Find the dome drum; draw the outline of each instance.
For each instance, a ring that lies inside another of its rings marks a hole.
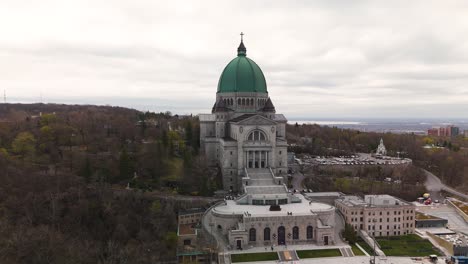
[[[224,93],[218,94],[216,100],[218,103],[221,99],[224,105],[228,108],[240,110],[259,110],[264,107],[268,100],[268,94],[248,93]]]

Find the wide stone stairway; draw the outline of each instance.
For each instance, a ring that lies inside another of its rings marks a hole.
[[[247,193],[252,194],[283,194],[288,193],[284,185],[275,183],[273,176],[271,172],[268,168],[258,168],[256,169],[248,169],[247,171],[249,179],[249,183],[246,187]]]
[[[248,173],[250,180],[251,178],[249,185],[256,186],[276,185],[274,182],[273,178],[269,169],[247,169]]]

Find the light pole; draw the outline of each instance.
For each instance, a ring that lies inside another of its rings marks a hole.
[[[375,264],[376,254],[375,248],[376,248],[375,230],[375,224],[377,221],[377,219],[372,219],[373,225],[372,232],[373,230],[372,234],[373,244],[373,260],[371,257],[370,262],[370,264]]]
[[[209,223],[211,236],[209,237],[211,237],[210,241],[211,239],[210,246],[210,264],[212,263],[213,249],[213,237],[214,235],[212,230],[214,225],[214,224],[215,223],[211,222]]]

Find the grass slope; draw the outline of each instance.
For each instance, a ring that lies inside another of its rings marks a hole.
[[[423,256],[427,256],[431,254],[440,255],[440,253],[435,250],[432,245],[429,241],[418,236],[414,234],[409,234],[409,235],[393,237],[383,238],[376,238],[380,246],[382,251],[388,256],[407,256],[412,257]]]
[[[362,250],[358,248],[355,244],[351,244],[351,247],[353,252],[355,256],[360,256],[365,255],[363,251],[362,253]]]
[[[338,250],[340,249],[321,249],[319,250],[302,250],[296,251],[299,258],[314,258],[327,257],[331,257],[342,256],[340,251]]]
[[[232,263],[241,262],[248,262],[261,261],[265,261],[278,260],[278,257],[277,252],[267,252],[263,253],[255,253],[237,254],[233,254],[231,255],[231,259]]]

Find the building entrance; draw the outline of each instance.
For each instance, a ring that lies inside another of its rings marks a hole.
[[[278,229],[278,245],[285,245],[285,228],[284,226],[280,226]]]
[[[247,151],[245,152],[246,162],[247,168],[267,168],[269,167],[268,160],[269,155],[269,151]]]

